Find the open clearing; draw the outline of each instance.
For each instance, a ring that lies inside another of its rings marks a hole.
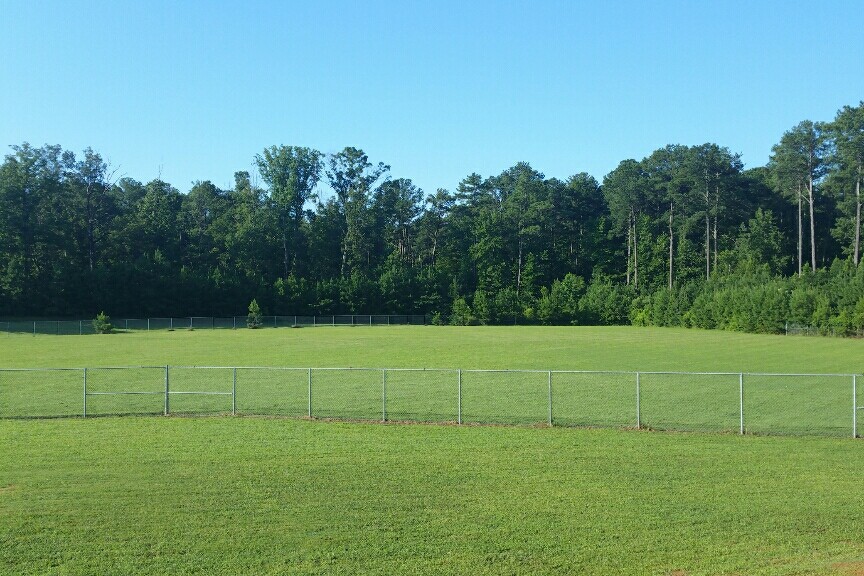
[[[855,574],[864,561],[864,500],[861,488],[864,453],[853,439],[791,438],[604,430],[339,423],[288,419],[127,417],[47,420],[0,420],[0,573],[19,574],[295,574],[529,574]],[[227,365],[741,371],[861,372],[862,341],[635,328],[503,328],[377,327],[136,333],[111,336],[0,336],[0,366]]]
[[[864,370],[864,340],[757,335],[719,331],[626,327],[467,327],[403,326],[395,327],[326,327],[293,329],[164,331],[95,336],[0,335],[0,367],[81,367],[129,365],[179,365],[328,367],[421,368],[668,371],[855,373]]]
[[[853,574],[843,568],[864,560],[864,502],[860,490],[864,460],[860,443],[850,440],[773,438],[593,430],[355,424],[255,418],[130,418],[0,421],[4,457],[0,461],[0,572],[11,574],[645,574]]]

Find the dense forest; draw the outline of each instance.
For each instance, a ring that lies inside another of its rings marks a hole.
[[[861,265],[861,192],[864,158],[864,104],[843,107],[831,122],[802,121],[780,136],[767,166],[744,170],[740,156],[717,144],[668,145],[639,160],[625,159],[600,182],[584,172],[559,181],[521,162],[494,176],[468,175],[453,190],[439,189],[430,195],[352,146],[330,156],[303,146],[271,146],[253,157],[254,172],[236,171],[233,188],[224,191],[205,179],[184,193],[158,178],[145,184],[128,177],[117,178],[100,154],[88,148],[79,156],[56,145],[14,145],[0,168],[0,316],[92,317],[102,309],[115,316],[241,315],[254,297],[267,314],[358,313],[426,313],[436,322],[459,324],[633,324],[779,332],[788,321],[843,335],[864,330],[864,272]]]

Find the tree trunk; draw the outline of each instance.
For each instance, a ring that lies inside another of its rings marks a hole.
[[[637,224],[637,220],[634,215],[633,234],[633,278],[634,288],[638,288],[638,243]]]
[[[802,203],[801,184],[799,180],[798,187],[798,247],[798,272],[799,278],[802,274],[803,261],[803,237],[802,214]]]
[[[812,174],[808,181],[808,196],[809,206],[810,228],[811,259],[811,270],[816,271],[816,260],[815,237],[814,208],[813,183]]]
[[[706,280],[710,279],[710,217],[706,210],[705,220],[705,224],[706,228],[705,233],[705,244],[706,266]]]
[[[632,210],[628,219],[627,242],[627,251],[626,274],[626,285],[630,285],[631,273],[631,247],[633,227],[632,220]]]
[[[670,202],[669,227],[669,259],[668,282],[668,287],[671,291],[673,283],[673,204],[674,203]]]
[[[708,175],[706,169],[705,185],[706,183],[704,199],[705,197],[705,246],[706,268],[706,280],[710,279],[710,213],[709,209],[710,203],[710,194],[708,182]]]
[[[715,188],[713,222],[713,242],[714,246],[713,257],[713,266],[715,273],[717,269],[718,253],[718,223],[719,201],[719,184],[715,183]]]
[[[521,283],[522,261],[523,240],[520,235],[518,246],[518,254],[517,277],[517,288],[516,286],[517,297],[520,293]]]
[[[713,224],[713,243],[714,247],[713,254],[713,267],[716,275],[717,264],[718,258],[718,229],[717,216],[715,213]]]
[[[862,166],[859,162],[858,169],[858,176],[856,182],[856,212],[855,227],[854,250],[854,262],[857,267],[859,263],[860,245],[861,215],[861,180]]]
[[[287,279],[289,275],[289,259],[287,238],[287,234],[283,229],[282,239],[283,247],[283,258],[284,274],[284,278]]]

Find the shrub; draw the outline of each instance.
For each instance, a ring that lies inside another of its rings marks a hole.
[[[250,304],[248,308],[249,312],[247,316],[247,327],[251,329],[256,329],[261,327],[263,322],[261,311],[256,299],[253,299]]]
[[[113,327],[110,321],[110,317],[103,311],[97,315],[93,321],[94,332],[98,334],[109,334],[113,332]]]

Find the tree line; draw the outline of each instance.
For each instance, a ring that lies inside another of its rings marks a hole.
[[[639,160],[625,159],[600,182],[583,171],[563,180],[547,177],[523,161],[494,176],[468,175],[453,189],[426,194],[409,179],[392,175],[391,168],[351,146],[331,155],[303,146],[271,146],[253,157],[255,172],[237,171],[230,190],[199,180],[185,194],[158,178],[145,184],[128,177],[117,178],[100,154],[88,148],[79,156],[56,145],[14,145],[0,167],[0,315],[88,317],[103,309],[116,316],[205,316],[243,313],[253,297],[268,314],[427,313],[437,322],[459,324],[647,324],[778,332],[789,321],[846,334],[864,329],[864,273],[861,269],[861,186],[864,161],[864,103],[843,108],[828,122],[801,121],[778,138],[767,166],[745,169],[739,155],[717,144],[668,145]]]

